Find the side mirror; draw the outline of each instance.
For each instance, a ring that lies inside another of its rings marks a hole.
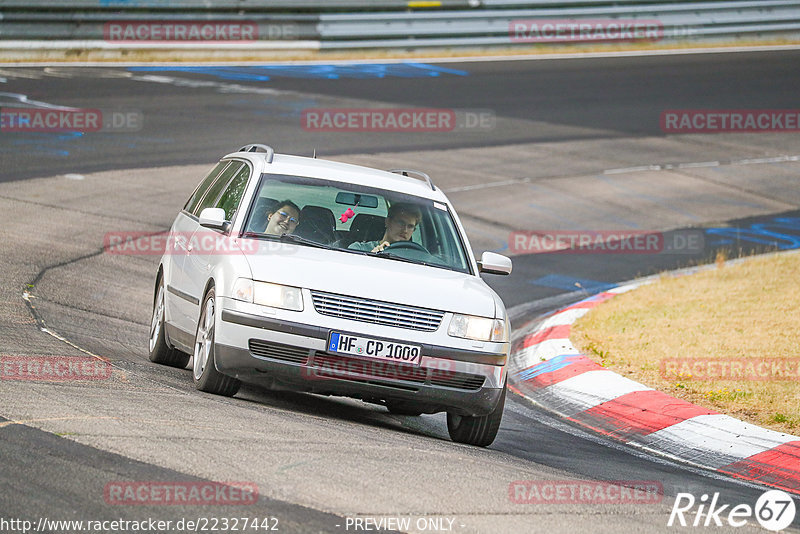
[[[225,220],[225,213],[223,209],[219,208],[204,208],[200,214],[199,219],[199,224],[203,227],[217,230],[226,231],[230,227],[230,222]]]
[[[479,271],[483,273],[491,274],[506,275],[510,274],[512,270],[512,262],[508,257],[495,253],[486,251],[482,254],[481,259],[478,263]]]

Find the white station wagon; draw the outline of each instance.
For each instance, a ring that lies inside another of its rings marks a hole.
[[[510,325],[502,300],[480,277],[479,273],[510,274],[511,260],[488,251],[476,262],[462,226],[449,200],[424,173],[407,170],[384,171],[313,158],[279,155],[266,145],[249,145],[223,158],[198,186],[172,224],[169,247],[160,262],[156,279],[149,347],[152,362],[183,368],[193,356],[193,377],[198,390],[232,397],[242,382],[319,394],[348,396],[384,406],[400,416],[447,412],[447,428],[453,441],[482,446],[492,443],[499,427],[505,402]]]

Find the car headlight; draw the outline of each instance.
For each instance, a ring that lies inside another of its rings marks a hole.
[[[504,319],[494,319],[483,317],[459,314],[454,314],[451,320],[448,330],[448,334],[454,337],[457,337],[481,341],[486,341],[501,342],[505,341],[505,329],[506,327]]]
[[[241,278],[238,278],[234,284],[233,289],[233,298],[261,305],[295,311],[303,311],[303,301],[301,289],[299,288]]]

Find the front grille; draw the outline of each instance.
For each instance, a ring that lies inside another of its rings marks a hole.
[[[365,359],[347,358],[322,352],[316,352],[313,365],[315,375],[363,382],[373,382],[383,380],[390,380],[404,382],[412,384],[426,384],[468,390],[476,390],[483,386],[485,380],[484,376],[445,370],[423,368],[397,364],[378,360],[373,361]],[[383,385],[397,386],[391,382]]]
[[[433,385],[449,387],[460,389],[475,390],[483,386],[485,380],[484,376],[465,373],[437,370],[435,369],[431,371],[430,383]]]
[[[315,291],[311,291],[312,299],[315,310],[320,314],[371,323],[423,331],[434,331],[438,329],[445,312],[435,310],[362,298]]]
[[[253,339],[249,339],[249,349],[252,354],[256,356],[301,364],[305,364],[309,356],[309,349],[300,348],[293,346],[274,343]]]

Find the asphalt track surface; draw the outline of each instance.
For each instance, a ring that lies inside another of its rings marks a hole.
[[[189,371],[161,368],[149,363],[145,349],[156,257],[110,257],[102,252],[103,232],[122,229],[164,230],[203,172],[218,156],[248,142],[268,142],[283,152],[326,156],[391,168],[399,162],[429,170],[460,211],[476,250],[502,250],[515,230],[746,228],[798,217],[797,135],[784,133],[673,137],[660,132],[658,118],[664,108],[793,109],[796,99],[798,51],[642,58],[441,64],[431,67],[269,72],[248,69],[225,72],[146,71],[121,68],[0,68],[4,106],[25,98],[55,105],[138,112],[145,126],[133,132],[3,134],[1,138],[0,201],[7,216],[2,247],[4,316],[0,349],[3,355],[80,354],[75,347],[112,359],[113,378],[102,385],[0,383],[0,513],[3,518],[110,519],[225,517],[278,517],[283,532],[343,532],[352,517],[452,518],[458,532],[574,532],[664,532],[676,493],[720,494],[720,504],[754,503],[764,489],[610,443],[571,426],[517,397],[510,397],[497,441],[485,451],[449,442],[443,416],[399,417],[360,402],[246,388],[235,399],[222,399],[194,392]],[[708,233],[703,248],[690,254],[529,254],[515,257],[515,273],[506,279],[486,278],[515,311],[515,326],[612,282],[710,260],[721,247],[736,252],[775,249],[776,240],[716,240]],[[308,132],[301,127],[300,112],[307,108],[379,105],[492,111],[494,127],[443,133]],[[245,507],[118,506],[104,502],[103,487],[115,481],[255,481],[261,493],[257,504]],[[535,505],[510,503],[508,487],[514,480],[656,480],[665,490],[662,502],[648,505]],[[32,284],[33,309],[21,300],[25,284]],[[64,336],[73,347],[40,331],[43,325]],[[718,166],[670,167],[714,160]]]

